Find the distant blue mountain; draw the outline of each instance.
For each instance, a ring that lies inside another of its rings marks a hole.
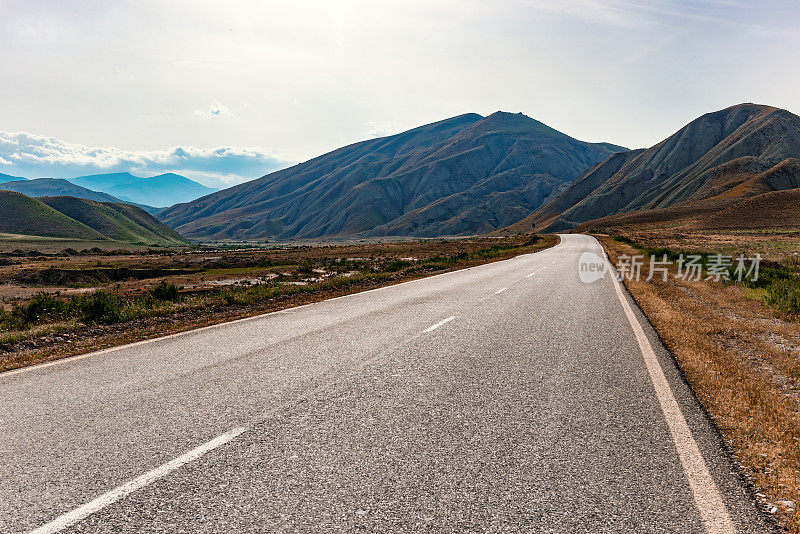
[[[120,199],[112,196],[105,193],[94,191],[77,185],[63,179],[43,178],[37,179],[18,179],[0,183],[0,190],[9,190],[18,192],[30,197],[69,196],[102,202],[112,202],[119,203],[124,202]]]
[[[217,189],[207,187],[185,177],[172,173],[168,173],[146,178],[138,177],[126,172],[84,176],[68,179],[71,183],[90,189],[106,193],[128,202],[160,207],[167,207],[180,203],[188,202],[217,191]]]
[[[0,182],[17,181],[22,180],[26,180],[26,178],[9,175],[2,173],[0,173]]]

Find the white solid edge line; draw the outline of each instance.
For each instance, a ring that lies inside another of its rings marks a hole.
[[[51,361],[2,372],[0,372],[0,380],[4,378],[49,367],[76,361],[91,357],[151,343],[192,334],[207,330],[249,321],[257,320],[271,315],[282,314],[323,303],[389,289],[449,275],[460,272],[507,261],[524,256],[549,252],[562,244],[562,240],[552,247],[535,252],[521,255],[505,260],[483,264],[473,267],[446,272],[368,290],[356,292],[306,304],[233,320],[205,326],[116,346],[87,353],[70,356]]]
[[[496,291],[495,294],[499,294],[504,292],[509,288],[505,287]]]
[[[33,530],[28,534],[53,534],[74,525],[85,518],[118,501],[138,490],[152,483],[186,464],[199,458],[208,452],[229,442],[247,430],[242,427],[238,427],[227,432],[169,462],[134,479],[57,518],[50,522]]]
[[[423,330],[424,333],[430,332],[442,326],[455,319],[455,316],[451,316]]]
[[[656,394],[677,450],[680,461],[689,483],[706,531],[710,533],[735,533],[736,530],[703,457],[695,441],[648,339],[626,298],[620,283],[614,273],[613,268],[609,268],[609,273],[613,281],[618,298],[637,340]]]

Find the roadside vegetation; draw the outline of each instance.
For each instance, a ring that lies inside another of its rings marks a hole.
[[[735,264],[730,266],[727,270],[728,276],[723,282],[742,286],[754,290],[748,293],[750,297],[776,309],[793,314],[800,314],[800,266],[796,256],[786,255],[783,262],[767,260],[760,262],[758,277],[754,280],[746,277],[740,282],[734,272]],[[637,253],[649,258],[654,257],[658,260],[665,258],[674,264],[681,257],[686,257],[690,255],[701,256],[699,262],[702,266],[704,275],[708,275],[708,269],[715,255],[722,254],[717,251],[676,249],[661,247],[656,247],[640,244],[628,237],[620,235],[610,235],[614,241],[630,245],[636,249]]]
[[[673,354],[696,395],[720,430],[736,462],[766,511],[774,516],[786,530],[800,533],[797,506],[800,500],[800,331],[798,265],[792,259],[797,255],[781,252],[768,254],[755,281],[696,280],[688,281],[676,277],[677,271],[673,267],[666,283],[661,277],[624,280],[625,284]],[[613,265],[623,255],[667,256],[676,260],[680,254],[701,254],[706,271],[711,257],[716,254],[753,254],[754,244],[724,236],[712,236],[680,249],[670,247],[672,236],[666,235],[661,239],[651,233],[642,239],[636,235],[600,236]],[[714,246],[726,242],[729,248]]]
[[[58,257],[36,256],[4,267],[9,287],[35,292],[30,297],[15,299],[0,310],[0,371],[98,348],[235,318],[274,310],[510,257],[552,246],[557,237],[524,236],[368,245],[300,247],[268,250],[207,250],[201,255],[195,253],[128,256],[118,254],[105,256]]]

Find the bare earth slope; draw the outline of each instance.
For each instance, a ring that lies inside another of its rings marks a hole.
[[[393,235],[432,236],[484,233],[519,221],[585,170],[622,149],[609,144],[580,142],[524,115],[498,112],[485,118],[475,114],[462,115],[391,136],[357,143],[261,178],[160,212],[159,217],[187,237],[204,239],[279,238],[309,238],[352,235],[387,236]]]
[[[760,194],[795,188],[800,185],[800,117],[782,109],[754,104],[742,104],[702,116],[654,147],[641,152],[600,183],[582,198],[568,190],[551,204],[559,209],[541,210],[534,215],[537,221],[553,224],[545,230],[555,231],[573,227],[587,221],[611,216],[603,224],[613,221],[631,223],[638,220],[650,222],[686,221],[699,226],[710,216]],[[571,189],[581,186],[578,180]],[[737,220],[748,214],[740,213]]]
[[[589,196],[601,185],[623,167],[642,153],[644,149],[640,149],[615,154],[581,174],[566,190],[550,202],[543,206],[521,221],[508,228],[513,231],[529,232],[535,228],[551,232],[559,231],[573,227],[574,223],[561,217],[563,213]]]

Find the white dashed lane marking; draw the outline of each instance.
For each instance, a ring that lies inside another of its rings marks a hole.
[[[437,329],[438,328],[446,324],[456,318],[454,317],[456,316],[451,316],[425,329],[423,332],[427,333]]]
[[[29,534],[51,534],[59,532],[79,522],[87,517],[120,500],[134,492],[145,487],[188,463],[197,459],[210,451],[231,441],[246,431],[242,426],[231,430],[193,449],[181,456],[122,485],[69,512],[58,517],[52,521],[34,530]]]

